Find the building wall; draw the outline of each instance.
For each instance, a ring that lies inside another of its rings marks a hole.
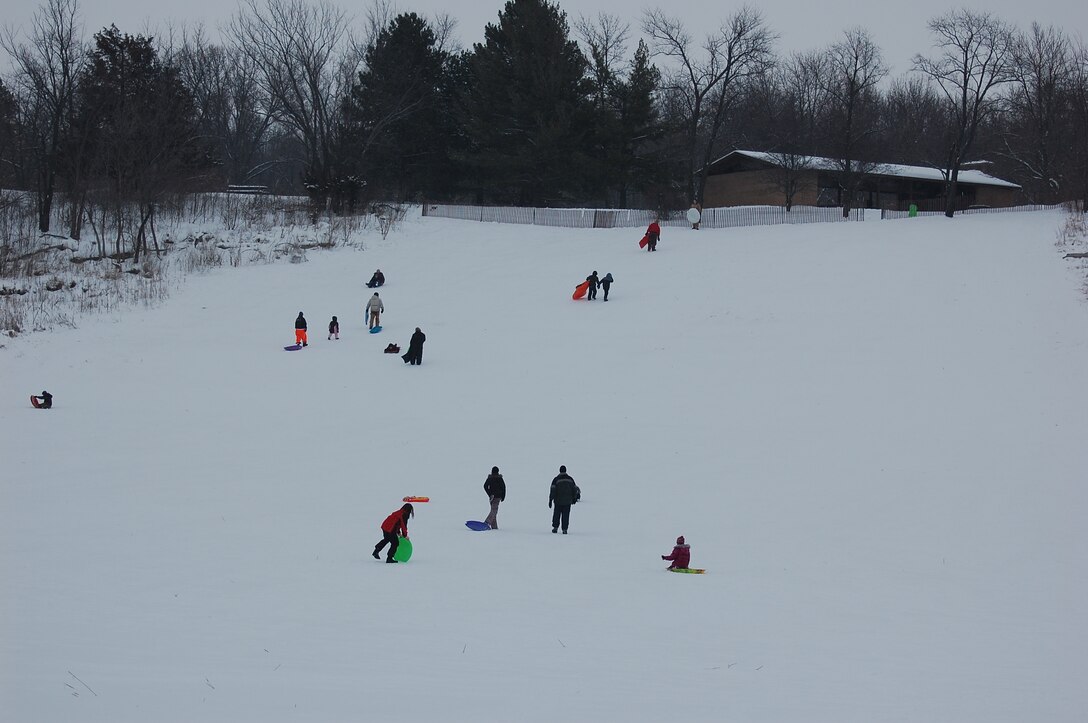
[[[978,205],[983,205],[993,207],[1009,207],[1025,203],[1020,189],[1013,189],[990,186],[975,186],[976,191],[974,203]]]
[[[703,199],[703,206],[707,208],[748,205],[768,205],[783,206],[785,201],[784,192],[777,186],[780,172],[771,170],[744,171],[708,176]],[[794,205],[816,205],[817,196],[815,174],[806,172],[800,181],[798,190],[794,197]]]

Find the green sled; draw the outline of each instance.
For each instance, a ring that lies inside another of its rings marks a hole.
[[[404,537],[398,537],[398,547],[393,557],[397,562],[402,563],[406,562],[411,558],[413,551],[413,547],[411,541]]]

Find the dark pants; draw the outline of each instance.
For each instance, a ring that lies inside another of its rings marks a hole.
[[[597,294],[597,287],[592,282],[588,288],[588,294],[587,299],[591,300],[596,298]]]
[[[564,531],[568,530],[571,505],[567,505],[553,504],[552,526],[553,530],[561,526]]]
[[[610,286],[611,283],[605,282],[600,285],[604,291],[604,300],[607,300]]]
[[[383,540],[376,545],[375,550],[376,553],[380,553],[386,544],[391,545],[387,556],[387,560],[392,560],[399,545],[399,539],[397,533],[393,532],[383,532]]]

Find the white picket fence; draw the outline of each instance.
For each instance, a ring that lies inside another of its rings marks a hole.
[[[477,206],[440,204],[423,204],[423,215],[464,220],[513,224],[526,224],[570,228],[612,228],[645,227],[656,217],[655,211],[640,209],[569,209]],[[855,221],[864,219],[864,209],[853,209],[848,219],[843,217],[842,208],[795,206],[788,212],[784,207],[768,206],[704,208],[699,226],[706,228]],[[678,212],[673,217],[659,221],[661,226],[682,227],[691,226],[683,212]]]

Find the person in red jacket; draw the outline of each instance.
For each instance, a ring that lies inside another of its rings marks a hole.
[[[690,548],[685,542],[684,536],[679,536],[676,541],[676,544],[671,554],[667,556],[662,556],[662,560],[668,560],[673,562],[668,569],[688,569],[690,561]]]
[[[646,231],[646,235],[648,240],[647,249],[649,252],[656,251],[656,247],[660,236],[661,230],[657,219],[654,219],[649,225]]]
[[[402,507],[388,516],[382,524],[383,539],[376,545],[372,555],[376,559],[380,559],[380,552],[386,544],[390,545],[386,563],[397,563],[394,558],[399,542],[398,535],[408,538],[408,519],[414,516],[413,504],[405,503]]]

